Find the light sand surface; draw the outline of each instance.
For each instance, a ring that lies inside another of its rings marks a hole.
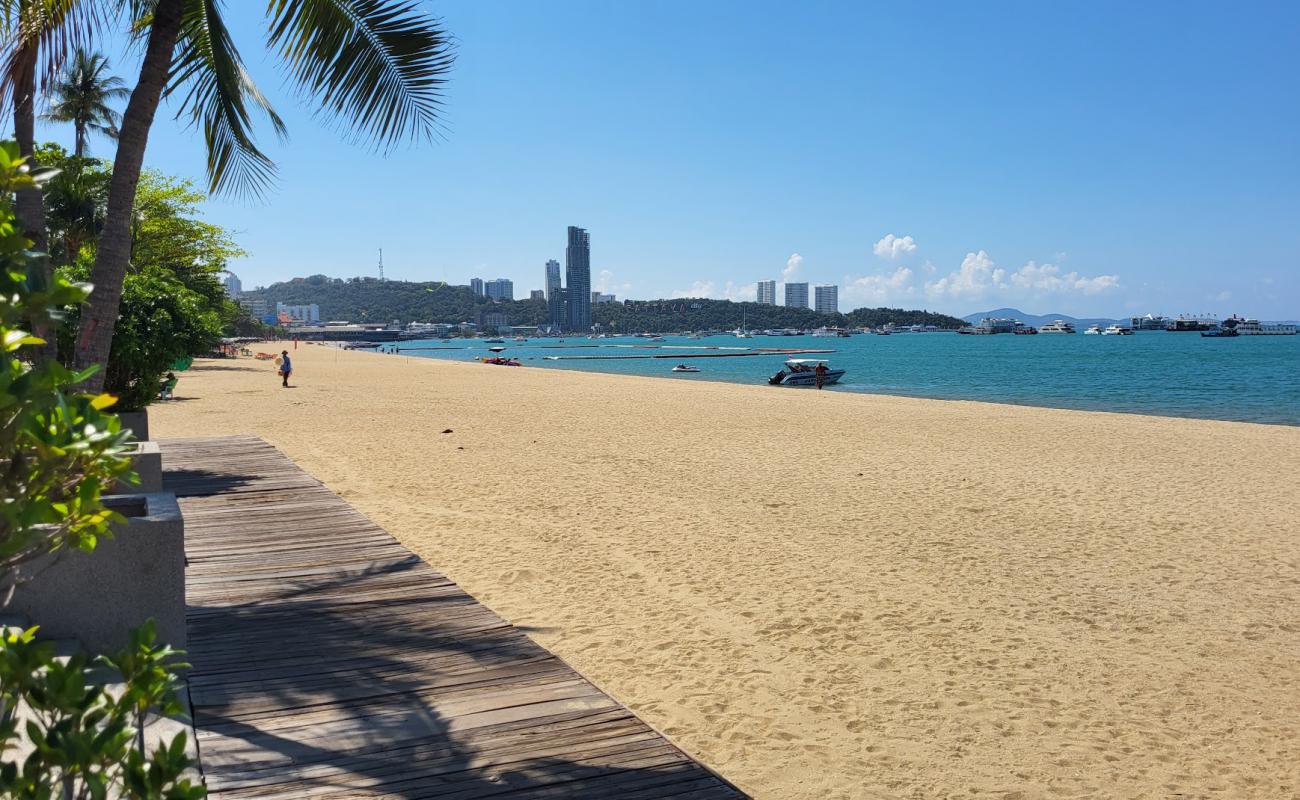
[[[266,438],[425,558],[699,757],[760,798],[1113,797],[1300,797],[1300,428],[1110,414],[465,364],[301,345],[295,355],[297,389],[284,390],[265,361],[201,361],[180,379],[177,401],[150,409],[154,438],[248,432]]]

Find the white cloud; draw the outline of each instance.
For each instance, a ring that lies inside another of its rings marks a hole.
[[[878,240],[872,248],[875,255],[884,259],[894,261],[911,254],[917,250],[917,246],[913,237],[909,235],[901,237],[897,237],[891,233]]]
[[[609,269],[601,269],[598,274],[595,289],[602,293],[608,293],[608,289],[615,275]]]
[[[856,278],[848,277],[844,288],[844,298],[852,302],[878,306],[902,300],[915,294],[915,288],[912,282],[913,272],[910,268],[900,266],[891,273],[874,274]]]
[[[1039,294],[1079,293],[1086,295],[1094,295],[1118,286],[1118,277],[1113,275],[1104,275],[1092,277],[1084,277],[1073,271],[1062,274],[1060,267],[1049,263],[1039,265],[1031,260],[1018,271],[1011,275],[1011,285]]]
[[[1106,292],[1119,286],[1118,275],[1084,276],[1075,271],[1065,272],[1056,264],[1029,261],[1017,271],[1011,272],[997,266],[985,250],[966,254],[958,270],[924,284],[925,293],[932,299],[977,300],[994,293],[1009,300],[1028,300],[1072,294],[1090,296]]]
[[[737,302],[754,302],[757,298],[757,282],[740,285],[735,285],[732,281],[728,281],[724,289],[723,298],[729,300]]]
[[[1233,294],[1230,291],[1224,290],[1215,295],[1213,299],[1219,302],[1226,302],[1230,300]]]
[[[803,261],[803,257],[797,252],[791,255],[787,260],[786,265],[782,273],[783,282],[791,282],[797,275],[799,269]]]
[[[689,288],[673,290],[670,295],[673,298],[709,298],[714,296],[715,292],[715,284],[711,281],[695,281]]]

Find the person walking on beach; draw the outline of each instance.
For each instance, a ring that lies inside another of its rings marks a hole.
[[[292,365],[290,357],[287,350],[283,350],[281,356],[280,374],[282,375],[282,387],[289,388],[288,380],[292,372]]]
[[[828,370],[825,363],[818,363],[814,371],[815,375],[815,385],[818,390],[822,389],[825,377]]]

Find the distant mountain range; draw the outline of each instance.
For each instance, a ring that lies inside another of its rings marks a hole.
[[[1059,313],[1040,315],[1033,315],[1014,308],[1000,308],[987,311],[975,313],[961,317],[966,322],[977,324],[985,317],[1018,319],[1028,325],[1039,327],[1058,319],[1073,323],[1077,329],[1095,324],[1103,326],[1122,321],[1114,318],[1079,318]],[[1127,317],[1124,322],[1128,322]]]

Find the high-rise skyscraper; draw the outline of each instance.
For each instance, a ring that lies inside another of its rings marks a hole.
[[[818,285],[814,287],[814,308],[819,313],[838,313],[838,287],[835,285]]]
[[[808,292],[809,284],[806,282],[798,283],[784,283],[784,305],[787,307],[808,308]]]
[[[229,297],[238,299],[242,291],[242,284],[239,278],[233,273],[227,273],[227,277],[224,279],[223,283]]]
[[[545,301],[546,298],[546,294],[545,290],[535,289],[530,291],[530,301]]]
[[[566,284],[568,329],[575,332],[585,332],[591,329],[590,262],[589,233],[584,229],[569,225],[566,253]]]
[[[470,279],[470,288],[476,296],[484,296],[484,281],[480,278],[475,277]]]
[[[513,300],[513,281],[503,278],[499,278],[485,282],[484,287],[484,291],[487,297],[494,300]]]
[[[552,258],[545,263],[545,288],[548,311],[548,323],[559,328],[563,328],[567,322],[561,276],[560,263]]]
[[[776,305],[776,280],[764,280],[757,283],[757,303],[765,305]]]

